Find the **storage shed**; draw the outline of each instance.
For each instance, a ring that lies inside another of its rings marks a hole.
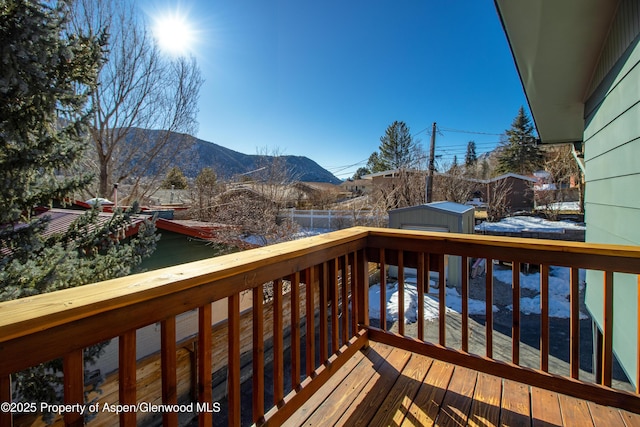
[[[392,228],[427,231],[439,231],[472,234],[475,226],[474,211],[473,207],[453,202],[445,201],[440,201],[427,204],[397,209],[389,211],[389,227]]]
[[[447,232],[473,234],[475,225],[474,207],[447,201],[440,201],[427,204],[397,209],[389,211],[389,228],[413,230]],[[461,279],[460,257],[448,256],[446,260],[447,264],[447,281],[451,286],[460,285]]]

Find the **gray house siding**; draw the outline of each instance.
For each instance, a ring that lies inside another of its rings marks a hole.
[[[636,1],[622,1],[594,75],[593,91],[585,105],[585,120],[584,147],[586,174],[585,206],[586,242],[592,242],[629,245],[640,245],[640,28],[640,8]],[[638,277],[634,275],[615,275],[614,297],[613,342],[614,350],[623,367],[631,379],[636,378]],[[586,304],[599,327],[603,322],[603,275],[599,272],[589,272],[587,276]]]

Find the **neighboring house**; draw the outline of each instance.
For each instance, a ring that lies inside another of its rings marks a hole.
[[[493,203],[499,192],[506,191],[504,203],[511,212],[532,210],[534,206],[534,194],[533,187],[537,180],[531,177],[512,173],[507,173],[490,179],[482,180],[471,180],[477,183],[476,189],[474,192],[474,198],[480,198],[484,203],[489,204]]]
[[[526,210],[532,210],[534,206],[534,195],[533,186],[537,180],[533,177],[512,173],[508,173],[486,180],[470,178],[443,173],[435,173],[434,178],[434,200],[457,201],[446,195],[445,186],[464,185],[467,189],[468,196],[466,200],[457,200],[458,202],[474,200],[489,204],[495,201],[496,194],[506,190],[506,196],[504,203],[511,212]],[[396,169],[363,176],[363,178],[371,182],[372,188],[397,184],[405,185],[406,179],[402,180],[401,176],[402,170]],[[404,171],[412,182],[424,183],[426,179],[426,172],[413,170]]]
[[[59,234],[66,233],[73,222],[86,212],[81,210],[55,208],[49,209],[44,208],[36,210],[40,212],[38,215],[45,216],[49,218],[46,228],[42,236],[50,236],[54,234]],[[119,232],[119,239],[130,237],[138,233],[138,228],[143,221],[142,217],[133,220],[131,226]],[[113,216],[113,213],[100,212],[98,215],[97,224],[102,225],[110,221]]]
[[[343,182],[340,186],[343,191],[351,193],[356,196],[366,194],[370,192],[372,184],[372,179],[366,179],[356,179],[355,180],[349,179]]]
[[[495,0],[541,141],[546,144],[573,143],[576,160],[581,160],[576,152],[582,150],[584,157],[586,242],[632,245],[640,245],[640,198],[637,191],[640,186],[640,62],[640,6],[637,0],[606,1],[598,0]],[[613,350],[633,383],[637,377],[639,278],[635,275],[616,274],[614,278],[613,319]],[[603,327],[603,274],[592,270],[587,276],[586,304],[600,332]]]

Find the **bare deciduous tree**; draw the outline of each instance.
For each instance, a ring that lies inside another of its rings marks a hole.
[[[108,35],[106,61],[99,72],[99,86],[92,98],[93,115],[90,132],[94,166],[98,172],[98,196],[108,196],[114,183],[130,180],[132,196],[136,198],[141,197],[156,185],[158,181],[181,154],[188,154],[193,139],[186,133],[194,133],[197,127],[196,119],[198,98],[202,80],[200,70],[193,58],[181,58],[172,60],[162,55],[136,8],[135,3],[125,0],[77,0],[72,20],[75,27],[91,34],[98,34],[105,29]]]
[[[498,180],[487,184],[487,219],[491,222],[497,222],[509,215],[512,207],[509,204],[508,197],[512,190],[512,184],[506,180]]]
[[[374,211],[386,214],[387,210],[417,205],[425,203],[425,195],[426,177],[424,172],[405,169],[399,169],[394,177],[386,178],[382,179],[378,182],[374,183],[370,199],[372,203]]]
[[[541,207],[542,209],[550,219],[556,219],[561,209],[561,203],[568,201],[577,201],[582,210],[584,188],[580,168],[578,167],[576,159],[572,155],[572,150],[570,145],[558,146],[550,147],[545,150],[545,158],[546,158],[544,170],[550,174],[550,182],[555,184],[555,188],[536,192],[535,197],[537,206]],[[571,184],[576,184],[572,189]]]

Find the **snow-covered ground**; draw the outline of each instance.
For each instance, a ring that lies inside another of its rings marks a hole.
[[[580,207],[579,202],[576,201],[572,202],[561,202],[551,203],[547,205],[541,205],[534,208],[537,210],[541,210],[564,211],[579,211]]]
[[[418,302],[417,283],[415,277],[409,277],[405,279],[404,294],[405,323],[413,323],[417,322]],[[394,321],[398,319],[399,301],[398,282],[387,284],[386,291],[387,320]],[[425,320],[438,319],[439,307],[438,289],[434,287],[436,282],[430,281],[430,293],[425,295],[424,304]],[[370,285],[369,294],[369,316],[376,319],[380,319],[380,284]],[[447,312],[462,312],[462,298],[455,288],[446,287],[445,303]],[[474,315],[480,315],[485,314],[485,302],[477,300],[469,299],[469,314]],[[494,304],[493,311],[498,311],[498,308]]]
[[[475,227],[476,232],[488,231],[501,232],[540,231],[541,232],[561,232],[568,229],[579,230],[585,230],[585,226],[571,221],[551,221],[536,217],[518,216],[505,218],[498,222],[483,222]]]
[[[549,278],[549,317],[564,318],[570,318],[569,283],[569,269],[562,267],[551,267]],[[526,314],[540,314],[540,273],[526,274],[520,273],[520,287],[538,293],[532,297],[524,297],[520,298],[521,313]],[[405,278],[404,295],[405,323],[412,323],[417,322],[418,297],[415,277]],[[398,319],[398,282],[387,284],[386,291],[387,320],[394,321]],[[438,291],[434,288],[435,282],[430,281],[431,292],[425,296],[424,302],[425,314],[425,320],[437,319],[439,311]],[[380,288],[379,284],[370,285],[369,296],[369,316],[376,319],[380,319]],[[455,288],[446,287],[445,304],[448,312],[462,312],[462,298]],[[470,315],[485,315],[485,301],[469,299],[468,306]],[[496,269],[494,271],[494,278],[506,284],[511,284],[511,269]],[[580,290],[585,287],[585,271],[580,269]],[[588,315],[581,313],[579,318],[586,319]],[[493,304],[493,312],[500,310]],[[514,309],[511,305],[504,308],[508,310]]]

